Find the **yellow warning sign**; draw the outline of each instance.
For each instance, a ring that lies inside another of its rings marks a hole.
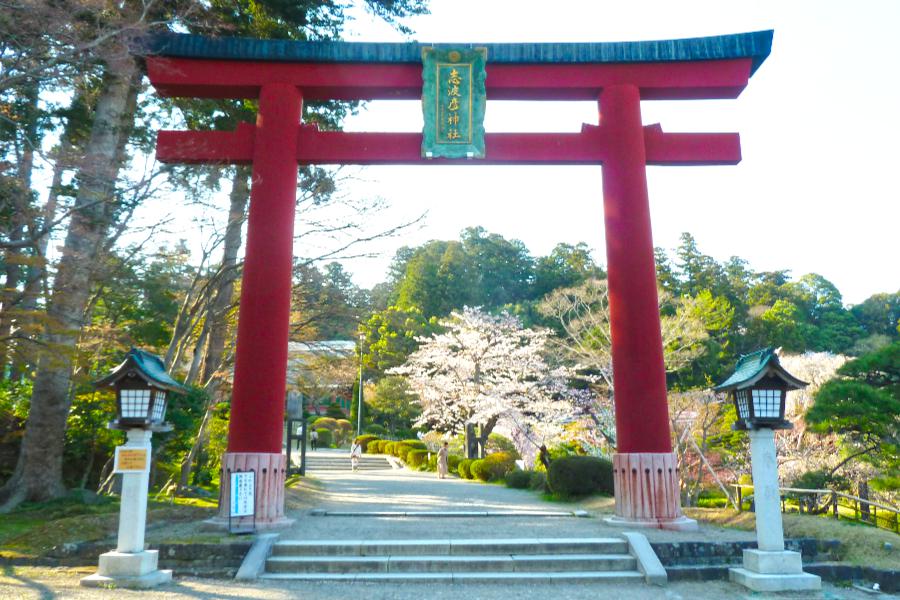
[[[128,448],[120,446],[116,448],[115,463],[114,471],[117,473],[136,472],[143,472],[148,470],[148,453],[147,449],[139,448]]]

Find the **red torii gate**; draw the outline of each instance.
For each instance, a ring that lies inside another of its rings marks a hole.
[[[645,165],[721,165],[738,163],[741,158],[738,133],[664,133],[659,125],[642,126],[640,100],[737,98],[770,52],[773,31],[667,41],[582,44],[488,44],[486,91],[488,100],[599,100],[599,125],[583,125],[581,133],[486,133],[484,160],[422,159],[420,133],[363,133],[323,132],[300,121],[303,100],[419,99],[422,92],[421,45],[261,40],[172,35],[145,38],[138,53],[145,54],[150,81],[162,96],[259,99],[256,125],[242,124],[234,131],[159,131],[156,156],[162,162],[253,164],[246,253],[241,295],[229,439],[223,466],[220,510],[228,507],[227,472],[255,468],[258,479],[257,523],[265,527],[283,523],[283,485],[286,467],[282,444],[294,219],[298,164],[602,164],[618,454],[614,458],[617,522],[654,527],[689,528],[697,524],[681,515],[676,460],[671,446]]]

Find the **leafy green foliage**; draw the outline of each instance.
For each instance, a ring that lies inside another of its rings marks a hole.
[[[526,489],[530,487],[531,475],[532,472],[518,469],[514,469],[506,475],[505,481],[507,486],[508,487],[516,489]]]
[[[839,434],[849,459],[855,456],[872,463],[886,478],[881,483],[885,483],[900,469],[900,342],[896,342],[873,353],[862,356],[843,365],[837,372],[841,376],[826,383],[816,393],[814,403],[804,418],[812,430],[822,432],[833,432]]]
[[[375,386],[374,394],[369,403],[372,412],[371,419],[383,425],[390,434],[394,435],[401,430],[410,428],[413,422],[420,412],[420,407],[415,403],[416,395],[410,388],[408,381],[405,377],[395,376],[386,376],[379,380]]]
[[[512,471],[515,467],[515,459],[511,454],[503,452],[492,453],[488,455],[483,459],[475,460],[470,467],[470,471],[474,477],[484,482],[497,481],[504,479],[508,473]]]
[[[474,461],[473,459],[465,458],[460,461],[457,468],[457,471],[460,477],[464,479],[472,479],[471,466]]]
[[[427,466],[427,462],[430,454],[428,450],[420,449],[412,449],[407,454],[404,462],[410,467],[418,470],[420,467]]]
[[[360,445],[363,452],[367,452],[370,443],[379,439],[377,436],[369,434],[364,434],[354,438],[354,441]]]
[[[343,410],[337,402],[333,402],[327,407],[326,412],[326,416],[336,420],[345,418],[345,414]]]
[[[319,447],[327,448],[333,446],[334,438],[332,430],[325,428],[320,428],[316,430],[318,434],[318,443]]]
[[[551,464],[548,476],[548,484],[553,493],[562,498],[566,499],[598,493],[613,495],[613,480],[612,463],[608,460],[597,457],[585,456],[569,456],[554,460]]]

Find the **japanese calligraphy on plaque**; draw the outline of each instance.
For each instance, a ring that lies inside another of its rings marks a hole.
[[[485,152],[483,124],[486,104],[485,79],[486,48],[464,49],[426,48],[422,50],[423,66],[423,93],[422,97],[424,121],[422,156],[426,158],[484,158]]]
[[[114,473],[141,473],[149,470],[148,450],[144,448],[130,448],[126,446],[119,446],[115,448]]]

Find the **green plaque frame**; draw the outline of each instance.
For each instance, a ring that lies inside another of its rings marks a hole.
[[[423,158],[485,158],[484,119],[486,104],[486,93],[485,89],[487,48],[442,48],[426,47],[422,49],[423,73],[422,103],[424,120],[422,151]]]

